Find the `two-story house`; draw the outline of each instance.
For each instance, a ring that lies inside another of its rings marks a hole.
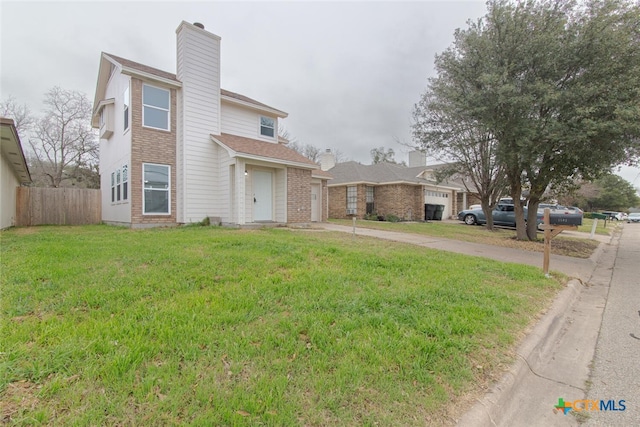
[[[278,121],[287,117],[287,113],[220,87],[220,37],[205,30],[203,24],[183,22],[177,27],[177,73],[173,74],[107,53],[101,55],[94,105],[93,126],[99,129],[103,222],[137,228],[198,222],[209,216],[229,225],[272,223],[304,223],[326,220],[328,210],[327,173],[320,170],[318,165],[286,146],[286,141],[278,138]]]

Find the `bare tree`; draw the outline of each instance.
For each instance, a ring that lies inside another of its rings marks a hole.
[[[13,119],[15,124],[16,129],[21,139],[25,139],[27,134],[34,124],[35,120],[29,108],[26,104],[19,104],[13,96],[10,96],[0,103],[0,116]]]
[[[95,133],[91,126],[91,104],[86,95],[76,91],[64,90],[58,87],[53,87],[45,96],[44,104],[46,105],[45,115],[36,122],[29,143],[33,152],[36,169],[42,173],[48,186],[55,187],[61,187],[64,180],[74,180],[77,172],[95,171],[98,157],[98,145]]]
[[[310,144],[304,144],[298,141],[296,137],[291,135],[290,133],[284,126],[280,125],[278,130],[278,134],[280,138],[287,140],[287,146],[295,151],[311,160],[316,163],[318,163],[320,159],[321,150],[318,148]]]
[[[344,154],[340,149],[335,148],[331,150],[334,156],[336,164],[341,163],[342,163],[352,160]]]
[[[395,154],[394,150],[391,148],[386,149],[382,146],[380,147],[371,149],[370,152],[372,160],[372,164],[383,163],[383,162],[388,163],[396,163],[394,158]]]

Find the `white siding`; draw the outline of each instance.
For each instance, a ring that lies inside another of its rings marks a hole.
[[[16,203],[16,189],[20,184],[18,179],[15,175],[12,167],[8,159],[3,154],[0,163],[0,230],[15,225]]]
[[[101,139],[99,148],[100,158],[100,182],[102,202],[102,220],[108,222],[131,223],[131,207],[130,203],[131,195],[131,119],[129,119],[129,129],[124,132],[124,92],[130,85],[130,78],[115,71],[106,86],[105,99],[114,98],[114,133],[108,140]],[[125,165],[129,168],[129,200],[111,203],[111,173]]]
[[[287,190],[286,192],[287,184],[286,180],[287,174],[286,169],[277,169],[275,173],[275,180],[274,178],[275,187],[274,191],[275,195],[275,215],[274,220],[277,222],[287,223]]]
[[[230,176],[231,166],[234,162],[230,157],[227,152],[216,144],[214,144],[218,153],[218,168],[219,172],[218,185],[219,190],[218,201],[213,211],[215,215],[221,217],[223,222],[236,222],[231,220],[232,210],[232,199],[231,195],[235,182],[232,182],[232,177]]]
[[[181,93],[178,98],[177,175],[178,187],[183,194],[178,200],[178,222],[197,222],[208,216],[219,212],[219,206],[227,202],[224,191],[219,183],[221,175],[216,145],[210,140],[210,134],[220,134],[220,37],[187,23],[183,22],[177,30],[177,77],[182,83]]]
[[[265,116],[273,118],[276,124],[276,136],[278,127],[278,117],[259,113],[250,109],[222,102],[222,133],[224,133],[271,142],[276,142],[276,138],[271,138],[260,135],[260,116]]]
[[[244,214],[241,219],[243,224],[246,223],[253,223],[253,207],[254,203],[253,200],[254,196],[253,185],[253,168],[247,164],[244,169],[248,172],[244,180],[244,192],[245,190],[244,199]]]

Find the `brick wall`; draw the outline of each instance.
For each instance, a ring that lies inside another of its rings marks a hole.
[[[338,187],[328,187],[328,217],[335,219],[346,218],[346,186],[340,186]]]
[[[311,222],[311,170],[294,168],[287,169],[287,223],[304,223]]]
[[[348,219],[353,217],[353,215],[347,215],[347,186],[341,186],[337,187],[328,187],[329,213],[329,218],[340,219]],[[360,219],[364,218],[366,211],[366,185],[362,184],[357,184],[357,213],[355,217]]]
[[[420,220],[424,219],[424,212],[423,191],[421,186],[414,186],[403,184],[386,185],[376,186],[374,192],[374,211],[379,215],[387,216],[388,215],[394,215],[403,220]]]
[[[467,193],[467,204],[466,208],[473,204],[481,204],[480,198],[478,197],[476,193]],[[463,194],[464,193],[460,192],[456,195],[456,199],[457,204],[456,209],[453,213],[454,217],[457,213],[463,209]]]
[[[142,127],[142,80],[131,78],[131,128],[132,146],[130,171],[131,223],[132,227],[140,227],[162,225],[176,225],[176,220],[176,94],[176,90],[171,88],[170,132]],[[170,215],[143,215],[142,163],[154,163],[170,166],[171,173],[170,182]]]

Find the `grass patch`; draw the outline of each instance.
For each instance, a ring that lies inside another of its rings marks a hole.
[[[361,237],[278,229],[249,231],[202,227],[171,229],[133,230],[102,226],[17,228],[1,233],[0,407],[3,421],[10,424],[154,425],[187,423],[213,425],[401,425],[452,424],[466,393],[476,392],[511,359],[511,349],[532,319],[547,305],[562,284],[545,278],[537,268],[498,262]]]
[[[596,227],[595,234],[604,235],[610,235],[617,226],[616,221],[606,221],[606,228],[605,225],[605,221],[599,219]],[[589,218],[583,218],[583,224],[578,227],[578,231],[586,233],[591,233],[593,226],[594,220]]]
[[[436,222],[410,222],[394,223],[375,221],[359,220],[356,225],[357,227],[417,234],[492,245],[539,252],[544,252],[543,236],[539,232],[539,239],[535,241],[519,241],[515,239],[516,234],[514,229],[500,228],[489,231],[483,226],[469,226],[462,223]],[[558,236],[553,239],[551,247],[551,254],[562,255],[583,258],[589,258],[600,242],[586,239]],[[329,222],[341,225],[352,226],[352,221],[333,219]]]

